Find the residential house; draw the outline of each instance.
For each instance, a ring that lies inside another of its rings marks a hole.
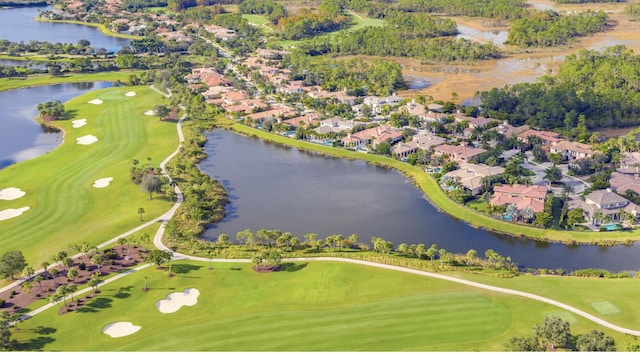
[[[391,149],[391,153],[399,158],[406,158],[410,155],[416,152],[420,149],[415,141],[410,141],[408,142],[401,142],[395,145]]]
[[[507,121],[504,121],[493,129],[497,131],[497,132],[503,135],[507,138],[510,138],[517,135],[530,129],[530,126],[526,125],[520,126],[514,126],[510,125]]]
[[[533,136],[539,138],[543,146],[547,146],[556,143],[558,143],[563,140],[560,134],[555,132],[534,130],[535,129],[529,129],[524,131],[517,135],[518,139],[523,142],[527,142],[529,137]]]
[[[609,181],[611,189],[615,192],[620,194],[624,193],[628,190],[631,190],[639,194],[640,194],[640,178],[638,174],[626,174],[616,171],[611,174]]]
[[[599,225],[611,222],[620,222],[625,220],[628,215],[633,216],[633,223],[635,224],[640,208],[636,205],[625,198],[617,194],[609,188],[608,189],[596,190],[585,196],[584,200],[577,198],[569,201],[569,209],[581,208],[584,212],[585,217],[590,224],[595,225]]]
[[[570,162],[577,159],[586,158],[593,156],[593,152],[590,145],[582,143],[576,142],[572,142],[563,140],[558,142],[552,143],[549,148],[550,153],[556,153],[561,154],[563,159]]]
[[[636,174],[634,175],[640,174],[640,152],[626,152],[621,154],[621,158],[620,165],[617,169],[617,172],[624,174]]]
[[[304,91],[303,86],[303,81],[292,81],[287,84],[283,86],[277,87],[277,91],[285,94],[289,94],[300,93]]]
[[[402,132],[383,125],[363,130],[352,134],[350,133],[345,137],[341,139],[343,146],[347,147],[362,148],[369,144],[374,147],[383,142],[388,142],[392,144],[402,139]]]
[[[474,157],[487,151],[485,149],[472,147],[462,144],[457,146],[445,144],[440,145],[434,147],[434,153],[440,155],[448,156],[451,160],[459,162],[467,162]]]
[[[307,127],[318,124],[320,119],[321,115],[320,113],[310,113],[310,114],[299,116],[285,120],[282,123],[296,128],[300,126]]]
[[[224,86],[211,86],[213,87],[209,87],[206,91],[202,92],[202,94],[205,99],[205,100],[209,100],[217,98],[223,93],[233,90],[233,88]]]
[[[491,206],[498,206],[515,204],[520,212],[527,207],[531,208],[536,213],[544,211],[544,203],[548,190],[547,186],[543,185],[527,185],[516,184],[512,185],[500,185],[492,187],[494,192],[490,201]]]
[[[444,144],[446,141],[446,139],[432,134],[417,134],[413,136],[413,140],[417,145],[419,149],[424,150],[428,150],[433,147]]]
[[[430,111],[435,112],[442,112],[442,111],[444,108],[444,106],[440,104],[435,103],[431,103],[427,105],[427,109]]]
[[[234,91],[226,92],[221,94],[221,98],[223,99],[226,104],[230,105],[239,103],[243,100],[247,99],[247,94],[243,91],[242,91],[236,90],[238,91]]]
[[[483,164],[474,164],[465,162],[459,165],[459,169],[448,172],[443,177],[447,177],[459,182],[466,189],[470,191],[473,195],[477,195],[481,192],[483,187],[482,182],[482,178],[489,176],[498,175],[504,173],[504,168],[499,166],[491,166]]]
[[[290,52],[285,51],[271,50],[260,48],[256,49],[256,54],[260,57],[264,59],[275,60],[280,60]]]

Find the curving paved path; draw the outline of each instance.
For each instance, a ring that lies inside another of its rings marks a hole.
[[[640,331],[626,328],[615,325],[574,307],[546,297],[526,292],[494,286],[445,275],[402,267],[359,260],[331,257],[316,257],[314,258],[286,258],[282,261],[294,262],[299,261],[331,261],[351,263],[414,274],[427,277],[435,278],[495,292],[523,297],[546,303],[566,310],[583,317],[612,330],[640,337]],[[99,245],[101,247],[111,244],[120,239],[158,222],[161,224],[153,239],[154,246],[159,249],[172,252],[174,260],[185,260],[223,262],[237,262],[250,263],[250,259],[209,259],[174,252],[161,242],[167,224],[181,204],[184,196],[176,184],[175,189],[177,196],[177,201],[171,209],[162,215],[144,224]],[[184,141],[181,124],[186,117],[186,113],[178,120],[177,127],[179,144],[176,150],[164,160],[160,164],[162,174],[171,180],[165,168],[167,162],[175,156],[181,148]],[[145,264],[136,268],[120,274],[102,282],[99,286],[113,282],[134,272],[150,266],[150,264]],[[26,319],[54,306],[54,304],[50,303],[26,314],[22,319]],[[91,291],[89,287],[75,292],[73,297]],[[23,281],[19,280],[1,289],[2,291]],[[166,95],[151,85],[152,89],[169,98],[172,94]],[[72,256],[76,257],[81,254]]]

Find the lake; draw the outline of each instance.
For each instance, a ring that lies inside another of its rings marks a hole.
[[[640,247],[636,245],[605,248],[587,245],[569,247],[562,244],[553,244],[520,239],[472,228],[463,222],[436,210],[406,178],[396,171],[371,165],[361,161],[334,158],[269,143],[217,129],[209,134],[205,149],[208,156],[199,166],[201,170],[220,180],[228,191],[231,203],[227,206],[227,217],[206,231],[205,238],[214,240],[224,232],[234,241],[237,232],[248,228],[255,232],[260,229],[278,229],[283,232],[290,232],[302,240],[305,233],[317,233],[320,238],[337,233],[346,237],[354,233],[358,235],[360,241],[369,243],[373,235],[393,242],[396,247],[399,243],[415,244],[423,243],[428,247],[433,244],[452,252],[462,253],[474,248],[482,256],[487,249],[492,249],[504,256],[509,256],[523,267],[573,270],[584,268],[604,268],[615,271],[640,269],[640,261],[637,257]]]
[[[35,118],[39,114],[36,108],[39,103],[58,100],[64,102],[88,91],[113,86],[110,82],[91,82],[87,83],[74,83],[43,86],[6,91],[0,93],[0,124],[4,127],[0,131],[0,169],[12,164],[42,155],[56,148],[62,141],[62,133],[58,131],[53,131],[37,122]]]
[[[81,39],[85,39],[90,41],[92,47],[97,48],[104,48],[109,52],[116,52],[121,48],[129,44],[130,40],[106,35],[102,33],[96,28],[82,25],[62,23],[39,22],[32,19],[38,16],[39,11],[49,10],[53,9],[53,6],[45,7],[22,7],[7,9],[0,9],[0,38],[14,42],[28,42],[32,40],[49,42],[54,43],[71,43],[76,44]]]

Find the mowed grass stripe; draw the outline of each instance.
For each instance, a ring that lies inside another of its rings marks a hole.
[[[67,109],[74,111],[75,116],[69,120],[57,122],[65,131],[65,142],[53,151],[43,156],[8,167],[0,173],[0,187],[15,186],[27,191],[27,196],[11,202],[15,205],[0,204],[0,209],[16,206],[30,206],[30,210],[22,216],[0,222],[0,237],[3,241],[0,252],[11,250],[22,250],[30,264],[39,265],[41,261],[50,259],[55,251],[64,249],[71,242],[86,241],[97,244],[140,224],[136,211],[138,207],[144,207],[147,212],[144,217],[151,218],[165,212],[171,206],[165,201],[157,200],[149,201],[148,196],[140,191],[139,187],[131,183],[128,176],[131,160],[136,158],[146,163],[146,157],[151,156],[155,166],[178,145],[174,122],[160,122],[156,117],[144,116],[143,112],[162,102],[161,96],[145,87],[135,87],[136,97],[127,97],[123,94],[133,88],[112,88],[91,92],[74,99],[64,105]],[[104,189],[96,189],[91,186],[95,180],[104,177],[113,177],[112,185]],[[76,144],[76,138],[89,134],[98,136],[98,142],[85,146]],[[71,119],[87,118],[87,125],[77,129],[71,127]],[[109,98],[101,105],[91,105],[86,102],[102,95]]]

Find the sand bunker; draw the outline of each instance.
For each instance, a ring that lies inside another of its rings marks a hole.
[[[12,187],[10,187],[0,190],[0,200],[14,200],[19,198],[25,195],[27,193],[18,188]]]
[[[157,302],[156,306],[158,310],[162,313],[173,313],[179,310],[183,306],[194,306],[197,302],[197,298],[199,295],[199,291],[194,288],[189,288],[181,292],[176,292],[169,294],[165,300],[161,300]]]
[[[72,127],[75,128],[79,128],[87,124],[87,119],[85,118],[83,119],[73,120],[72,123]]]
[[[98,138],[93,135],[88,135],[80,137],[79,137],[76,139],[78,144],[85,145],[89,145],[94,143],[98,141]]]
[[[94,188],[104,188],[108,186],[113,179],[112,177],[108,177],[106,178],[102,178],[95,181],[93,185]]]
[[[103,333],[108,335],[114,338],[122,337],[133,334],[141,329],[141,327],[133,325],[131,322],[116,322],[109,324],[103,328]]]
[[[143,113],[146,115],[152,116],[155,115],[155,111],[153,110],[148,110]]]
[[[99,105],[103,103],[103,100],[99,99],[92,99],[94,100],[89,100],[91,101],[87,102],[95,105]]]
[[[131,91],[124,94],[124,95],[128,97],[131,97],[136,95],[137,94],[133,91]]]
[[[19,216],[24,212],[30,209],[28,208],[30,207],[21,207],[23,208],[13,209],[7,209],[0,211],[0,221],[12,218]]]

